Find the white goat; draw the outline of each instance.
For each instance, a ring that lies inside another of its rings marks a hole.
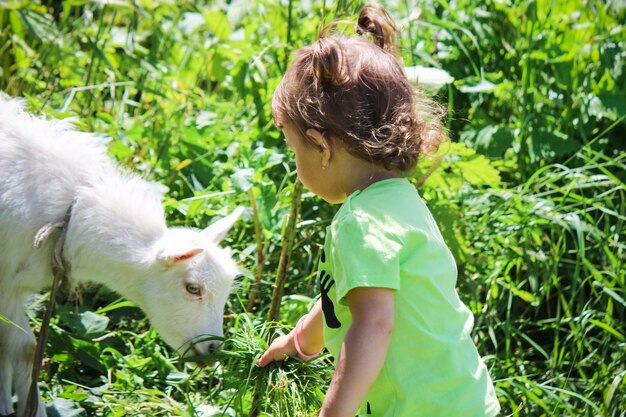
[[[131,300],[143,309],[166,343],[194,355],[209,354],[218,344],[214,341],[191,342],[203,335],[222,335],[223,309],[238,269],[227,250],[216,246],[241,214],[241,208],[202,231],[183,228],[167,228],[160,200],[149,184],[135,175],[121,173],[107,156],[103,141],[91,134],[79,132],[63,121],[50,121],[27,114],[18,101],[0,98],[0,315],[25,329],[0,321],[0,416],[13,413],[13,393],[18,397],[17,417],[22,417],[30,384],[35,340],[24,312],[24,304],[30,295],[50,285],[52,281],[51,262],[54,238],[47,239],[39,249],[32,247],[35,234],[45,225],[62,218],[74,200],[64,245],[64,255],[71,267],[70,280],[75,283],[89,281],[104,284]],[[38,417],[46,416],[43,403],[39,400]]]

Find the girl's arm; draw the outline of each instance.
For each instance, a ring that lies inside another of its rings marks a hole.
[[[320,351],[324,345],[323,330],[323,316],[321,308],[321,300],[318,300],[306,317],[298,334],[298,341],[303,354],[313,354]],[[272,342],[270,346],[257,362],[258,366],[263,367],[274,361],[281,361],[291,356],[295,356],[297,353],[294,342],[295,329],[287,335],[278,337]]]
[[[394,326],[394,291],[390,289],[371,287],[359,287],[351,290],[346,296],[352,316],[352,324],[345,337],[337,363],[337,367],[321,410],[320,417],[353,417],[381,370],[387,353],[392,331]]]

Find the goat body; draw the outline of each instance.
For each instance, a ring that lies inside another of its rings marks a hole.
[[[184,228],[167,228],[159,196],[151,185],[134,174],[124,173],[107,156],[103,140],[91,134],[77,131],[67,122],[34,117],[24,111],[19,101],[0,99],[0,315],[21,327],[0,320],[0,416],[13,413],[13,393],[18,395],[17,417],[23,417],[33,362],[35,340],[24,311],[24,305],[29,296],[51,285],[52,280],[51,261],[54,239],[47,239],[39,249],[33,246],[35,236],[42,227],[63,217],[73,201],[71,216],[66,231],[64,254],[71,267],[71,282],[89,281],[106,285],[134,302],[143,309],[164,340],[175,349],[183,349],[197,355],[209,354],[216,345],[214,341],[193,342],[203,335],[222,335],[223,309],[238,269],[228,250],[217,245],[241,214],[241,208],[202,231]],[[37,417],[45,417],[45,409],[40,400]]]

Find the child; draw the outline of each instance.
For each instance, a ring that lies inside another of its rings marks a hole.
[[[395,24],[387,12],[378,5],[367,5],[361,11],[356,29],[361,37],[321,36],[314,44],[301,49],[274,94],[272,106],[276,124],[284,132],[287,145],[295,154],[298,176],[305,186],[331,204],[343,203],[329,227],[319,266],[321,298],[288,335],[277,338],[257,362],[260,367],[296,354],[304,360],[311,359],[324,345],[336,359],[336,369],[320,413],[322,417],[352,417],[356,414],[386,417],[481,417],[498,415],[499,406],[490,377],[471,339],[473,316],[459,299],[455,290],[457,272],[454,260],[429,212],[414,187],[403,175],[411,171],[422,153],[436,150],[444,137],[439,117],[426,117],[398,59],[394,54]]]

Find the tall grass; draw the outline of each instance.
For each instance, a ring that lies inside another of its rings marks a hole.
[[[482,312],[476,326],[477,338],[483,350],[494,355],[489,361],[508,409],[521,415],[589,415],[620,416],[626,403],[626,367],[626,275],[624,267],[626,248],[622,232],[626,215],[626,187],[610,170],[624,168],[625,155],[610,160],[595,151],[576,155],[580,166],[573,168],[558,164],[545,166],[520,187],[471,195],[463,197],[468,235],[472,243],[475,262],[467,263],[463,293],[476,295],[471,301],[474,310]]]
[[[361,5],[356,1],[289,2],[236,0],[229,2],[0,2],[0,90],[27,98],[32,108],[60,117],[77,116],[80,127],[112,136],[109,151],[120,163],[167,187],[165,205],[169,223],[201,227],[238,205],[254,206],[254,217],[238,225],[226,242],[247,271],[238,283],[227,307],[225,349],[214,357],[216,367],[194,368],[163,344],[136,307],[104,289],[84,289],[82,300],[62,296],[52,325],[41,389],[53,412],[68,415],[124,416],[128,415],[247,416],[256,405],[261,416],[313,415],[333,370],[327,357],[306,364],[294,359],[262,369],[253,364],[275,334],[286,331],[310,307],[316,294],[315,268],[326,227],[335,210],[304,191],[284,283],[282,303],[272,308],[278,322],[266,323],[282,247],[281,240],[294,197],[295,170],[272,123],[269,101],[294,49],[313,40],[319,26],[335,16],[351,18]],[[459,292],[476,316],[475,339],[490,369],[506,414],[525,416],[586,416],[623,417],[626,407],[626,283],[624,263],[626,90],[625,10],[618,2],[578,1],[480,2],[475,0],[418,2],[406,0],[384,2],[405,28],[401,41],[404,64],[440,67],[457,80],[440,93],[453,115],[448,121],[452,143],[436,161],[423,161],[415,178],[459,264]],[[30,318],[37,323],[40,315],[33,310]]]

